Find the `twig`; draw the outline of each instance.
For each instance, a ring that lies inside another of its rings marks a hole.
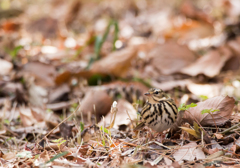
[[[133,122],[127,110],[126,111],[126,112],[131,122],[132,126],[133,127],[134,127]]]
[[[214,122],[216,129],[217,134],[218,132],[218,128],[216,124],[215,120],[212,114],[211,113],[210,111],[209,113],[211,116]]]
[[[79,104],[75,111],[61,122],[49,132],[41,139],[36,143],[36,146],[39,145],[39,141],[40,142],[44,139],[49,135],[57,128],[63,123],[66,121],[80,109],[80,104]]]
[[[237,124],[227,129],[222,132],[219,133],[221,134],[225,134],[236,128],[240,125],[240,123]]]

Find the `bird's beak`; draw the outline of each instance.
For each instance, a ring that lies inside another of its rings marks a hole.
[[[150,93],[148,92],[143,95],[147,96],[150,96]]]

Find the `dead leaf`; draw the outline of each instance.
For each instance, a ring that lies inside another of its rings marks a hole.
[[[183,146],[174,153],[173,156],[177,162],[178,161],[183,162],[183,160],[190,161],[194,161],[195,159],[197,160],[201,159],[205,159],[205,154],[203,152],[198,146],[196,142],[191,142],[188,144]]]
[[[53,53],[49,53],[43,54],[39,57],[42,57],[43,59],[54,60],[58,60],[66,58],[72,57],[76,54],[75,52],[77,51],[69,50],[71,51],[59,50],[61,51],[57,51]]]
[[[137,118],[137,113],[133,106],[127,101],[123,99],[119,100],[117,105],[118,111],[116,115],[116,119],[113,128],[118,129],[120,125],[129,125],[129,123]],[[102,119],[98,125],[101,126],[102,126],[106,124],[110,124],[111,120],[112,113],[108,113],[104,119],[104,120]],[[131,117],[131,121],[130,119]]]
[[[134,47],[123,49],[119,51],[116,51],[112,53],[98,61],[94,63],[90,69],[90,71],[94,72],[95,73],[113,75],[119,77],[126,77],[128,71],[131,66],[131,62],[136,56],[136,48]]]
[[[210,155],[215,153],[219,151],[219,149],[218,148],[208,149],[204,147],[203,150],[205,153],[210,154]]]
[[[64,137],[64,139],[72,138],[73,136],[72,131],[72,127],[73,129],[74,125],[69,125],[66,123],[62,123],[59,127],[61,135],[61,137]]]
[[[237,38],[233,40],[229,40],[227,43],[227,45],[234,53],[234,55],[240,56],[240,50],[239,46],[240,42],[240,37],[238,36],[239,37],[235,37]]]
[[[45,119],[45,122],[49,130],[50,130],[56,127],[59,123],[58,121],[61,121],[59,116],[58,116],[55,114],[51,112],[52,113],[47,113],[44,119]]]
[[[210,23],[212,24],[213,20],[210,16],[206,14],[206,13],[195,6],[194,5],[192,1],[186,0],[188,1],[183,1],[183,3],[181,5],[180,9],[181,13],[185,14],[186,16],[190,18],[195,19],[201,20],[205,22]]]
[[[187,85],[188,90],[194,94],[194,95],[201,96],[203,95],[208,97],[209,98],[219,95],[220,95],[221,88],[223,87],[223,84],[217,83],[219,84],[199,84],[191,82],[190,81]]]
[[[31,112],[33,117],[39,122],[40,122],[44,121],[45,111],[43,109],[34,107],[32,109],[31,107]]]
[[[197,103],[197,107],[193,107],[188,110],[189,112],[186,111],[184,114],[184,120],[185,120],[191,124],[193,124],[193,121],[197,120],[202,126],[207,126],[211,125],[212,126],[218,125],[222,125],[227,121],[228,121],[233,111],[233,109],[235,101],[234,99],[228,96],[217,96],[206,100],[202,102]],[[220,110],[213,113],[212,116],[209,113],[201,114],[201,111],[205,109]],[[190,112],[191,114],[188,113]],[[215,124],[214,122],[215,120]]]
[[[7,21],[3,23],[2,26],[3,30],[6,32],[11,33],[11,32],[19,30],[20,26],[20,24],[18,23],[16,23],[12,21]]]
[[[219,157],[223,155],[224,155],[224,151],[220,151],[216,152],[206,157],[208,158],[205,159],[211,160]]]
[[[194,53],[188,49],[188,47],[184,45],[180,45],[174,42],[167,42],[169,43],[164,43],[166,44],[156,46],[148,55],[147,58],[152,60],[151,61],[150,64],[160,72],[163,74],[168,75],[177,72],[183,68],[191,64],[195,59],[196,58]]]
[[[44,38],[53,38],[57,37],[58,29],[58,20],[50,18],[51,17],[45,17],[41,18],[31,22],[28,26],[27,28],[28,32],[33,33],[31,34],[41,33]]]
[[[12,63],[6,60],[0,59],[0,66],[1,64],[0,69],[0,75],[9,75],[9,74],[11,71],[13,67]]]
[[[66,101],[70,98],[68,98],[68,94],[70,91],[70,89],[68,85],[66,84],[62,84],[64,85],[61,85],[53,89],[49,92],[49,98],[48,103],[55,103],[61,101],[59,100]]]
[[[168,164],[168,166],[172,165],[172,159],[171,161],[168,157],[164,157],[164,160],[167,166]]]
[[[68,108],[75,103],[76,103],[79,101],[75,99],[75,100],[63,102],[48,104],[46,106],[47,109],[50,109],[54,111],[60,110]]]
[[[1,157],[6,160],[10,160],[16,158],[16,154],[17,153],[9,152],[5,154]]]
[[[35,85],[33,82],[30,82],[30,84],[28,90],[29,98],[29,102],[32,104],[30,105],[42,107],[44,104],[44,98],[46,98],[48,93],[47,94],[47,90],[44,88],[40,86]]]
[[[195,137],[195,138],[200,139],[201,139],[201,134],[198,133],[193,129],[185,127],[179,127],[182,129]]]
[[[217,50],[213,50],[209,52],[205,55],[199,58],[197,61],[186,67],[181,70],[180,71],[180,72],[191,76],[195,76],[199,74],[203,74],[209,77],[213,77],[219,74],[220,71],[225,64],[228,59],[231,58],[232,54],[230,50],[228,48],[224,47],[221,47],[223,48]]]
[[[218,139],[222,139],[223,137],[223,135],[218,133],[214,133],[214,136]]]
[[[167,29],[164,34],[165,38],[170,39],[168,38],[174,39],[178,39],[178,41],[179,41],[186,44],[199,39],[210,37],[214,35],[214,28],[212,25],[205,22],[193,20],[182,20],[183,23],[179,25],[174,25],[171,29]],[[174,22],[176,22],[176,20],[171,21]]]
[[[19,109],[21,121],[23,125],[23,126],[28,127],[26,126],[31,126],[37,123],[37,121],[33,116],[30,108],[25,108],[23,107]]]
[[[164,91],[167,91],[172,89],[176,87],[185,88],[189,83],[193,83],[190,81],[192,80],[186,79],[182,80],[176,80],[168,81],[160,83],[157,82],[153,80],[151,82],[151,86],[155,87],[156,88],[160,88]]]
[[[45,64],[40,62],[31,62],[24,65],[23,72],[27,72],[29,73],[35,77],[35,81],[36,85],[39,85],[45,87],[50,87],[55,85],[54,80],[55,75],[56,77],[56,71],[54,66],[49,64]]]
[[[107,91],[99,90],[93,90],[95,91],[90,91],[86,94],[84,98],[81,102],[81,106],[78,115],[81,116],[80,112],[83,112],[84,115],[88,115],[88,113],[96,114],[97,119],[100,119],[101,116],[105,116],[110,110],[113,101],[112,98],[105,92]],[[95,105],[96,110],[95,112],[93,106],[94,106]]]

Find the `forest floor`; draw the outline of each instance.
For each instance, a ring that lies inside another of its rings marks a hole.
[[[30,1],[26,0],[1,0],[0,5],[0,167],[7,167],[165,167],[234,167],[240,163],[239,112],[240,82],[240,1],[234,0],[204,0],[190,1],[186,0],[158,1],[134,0],[92,0],[86,1],[74,0],[70,1],[58,0],[45,1],[41,0]],[[164,131],[163,140],[159,134],[146,127],[141,130],[133,131],[139,121],[139,114],[146,100],[144,94],[150,88],[160,88],[172,98],[178,107],[179,112],[177,121],[171,129]]]

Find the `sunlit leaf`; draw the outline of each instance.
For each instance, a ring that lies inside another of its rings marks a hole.
[[[195,137],[195,138],[200,139],[201,137],[202,136],[195,131],[195,130],[185,127],[179,127],[182,129]]]

